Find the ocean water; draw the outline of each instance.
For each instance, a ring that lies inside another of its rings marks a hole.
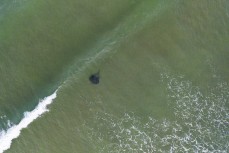
[[[112,1],[100,0],[68,0],[64,1],[58,0],[13,0],[0,2],[0,106],[0,152],[13,153],[126,153],[189,152],[225,153],[229,151],[229,35],[229,4],[228,0],[214,1],[204,0],[200,1],[170,0],[116,0]],[[101,76],[99,85],[91,84],[88,77],[99,70]]]

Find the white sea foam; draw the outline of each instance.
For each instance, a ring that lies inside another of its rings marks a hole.
[[[226,141],[228,137],[229,129],[228,125],[229,121],[229,110],[225,106],[229,98],[229,87],[227,82],[220,82],[214,87],[209,87],[207,93],[203,92],[199,87],[194,85],[191,81],[186,80],[185,76],[174,75],[168,73],[162,74],[162,80],[163,84],[167,90],[168,102],[175,116],[175,120],[163,119],[154,119],[153,116],[149,116],[147,120],[142,118],[132,112],[127,112],[123,114],[123,116],[118,117],[108,112],[104,111],[90,114],[95,118],[87,123],[83,124],[82,128],[78,129],[84,139],[86,134],[90,144],[94,144],[95,149],[99,148],[99,152],[103,153],[134,152],[142,153],[161,152],[197,152],[220,153],[224,153],[228,152],[228,141]],[[112,142],[105,145],[104,142]]]
[[[20,123],[11,127],[6,131],[1,131],[0,134],[0,153],[2,153],[8,149],[10,148],[13,139],[18,138],[20,134],[22,129],[27,128],[29,124],[33,122],[36,119],[46,112],[50,110],[47,109],[47,106],[51,104],[56,97],[57,89],[53,94],[49,96],[44,98],[44,99],[40,101],[36,108],[30,112],[26,112],[24,113],[24,117],[20,122]]]

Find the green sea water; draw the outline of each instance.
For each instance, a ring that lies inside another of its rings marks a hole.
[[[49,112],[43,114],[26,128],[22,130],[20,136],[12,141],[11,147],[5,152],[10,153],[109,153],[172,152],[228,152],[229,140],[229,68],[229,3],[225,0],[218,1],[198,0],[189,1],[181,0],[172,1],[166,0],[146,0],[142,1],[132,0],[92,0],[85,1],[77,0],[68,0],[64,1],[56,0],[23,1],[13,9],[6,9],[0,23],[0,69],[1,73],[0,100],[1,125],[5,130],[14,124],[18,124],[23,117],[23,112],[32,110],[37,106],[39,99],[49,96],[58,88],[57,95],[52,104],[48,106]],[[87,77],[100,70],[100,84],[96,85],[91,84]],[[2,2],[8,6],[13,6],[13,2]]]
[[[84,53],[85,48],[89,47],[92,42],[96,40],[97,37],[117,24],[117,20],[121,19],[135,4],[127,1],[121,4],[117,1],[112,3],[111,2],[95,1],[92,3],[81,1],[70,1],[30,1],[24,4],[25,6],[17,10],[13,13],[9,12],[2,23],[0,28],[1,38],[0,37],[1,42],[0,46],[1,50],[1,71],[3,72],[1,76],[1,90],[2,92],[0,104],[2,105],[0,115],[9,114],[9,117],[14,116],[20,116],[21,110],[27,110],[32,107],[33,108],[38,101],[38,99],[48,95],[55,90],[55,86],[50,92],[49,88],[58,84],[58,80],[66,79],[61,76],[70,64],[73,59],[78,58]],[[96,4],[98,5],[97,9],[92,6]],[[30,101],[34,101],[32,105]],[[27,107],[29,103],[31,106]]]

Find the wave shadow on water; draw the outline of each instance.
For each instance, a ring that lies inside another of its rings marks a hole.
[[[33,121],[42,116],[42,114],[43,114],[49,111],[47,108],[47,106],[51,104],[55,98],[56,98],[58,89],[53,93],[53,94],[47,97],[46,97],[42,100],[39,103],[36,107],[35,109],[30,112],[26,112],[24,113],[24,117],[17,125],[13,125],[8,129],[5,132],[4,130],[0,132],[0,153],[2,153],[6,150],[10,148],[12,141],[18,137],[23,129],[28,127]]]

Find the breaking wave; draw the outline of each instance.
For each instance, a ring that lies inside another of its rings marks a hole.
[[[6,150],[10,148],[13,139],[18,138],[20,134],[22,129],[27,128],[29,125],[31,123],[36,119],[46,112],[50,110],[47,109],[47,106],[51,104],[56,97],[57,93],[57,89],[53,94],[47,97],[40,101],[36,108],[30,112],[26,112],[24,113],[24,117],[20,122],[19,124],[11,126],[10,128],[5,131],[4,130],[0,132],[0,153],[2,153]]]

